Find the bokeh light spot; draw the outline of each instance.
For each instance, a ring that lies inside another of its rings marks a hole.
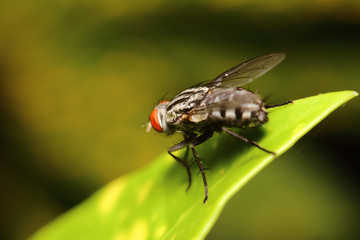
[[[135,224],[131,230],[130,235],[128,238],[129,239],[134,239],[138,240],[147,239],[148,235],[148,225],[145,220],[138,220]]]
[[[118,199],[118,198],[123,190],[125,185],[124,184],[123,179],[118,179],[120,180],[115,181],[108,186],[107,186],[105,190],[102,194],[101,198],[99,202],[99,209],[101,214],[106,214],[110,212],[110,211],[115,205]]]
[[[151,189],[153,185],[153,182],[149,181],[148,182],[144,184],[145,185],[141,187],[141,191],[140,189],[138,195],[137,201],[138,199],[138,203],[143,203],[147,196],[148,196],[149,192]]]

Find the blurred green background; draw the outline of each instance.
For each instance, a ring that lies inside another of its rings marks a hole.
[[[112,1],[44,1],[2,0],[0,4],[0,112],[1,116],[0,135],[0,239],[22,239],[28,237],[41,226],[80,202],[102,186],[117,177],[143,167],[181,137],[166,138],[155,133],[147,134],[143,128],[154,105],[165,95],[169,97],[198,82],[211,79],[231,67],[253,57],[270,52],[286,52],[287,58],[277,68],[250,85],[251,90],[258,90],[263,96],[272,95],[269,102],[276,103],[337,90],[360,90],[360,1],[335,0],[275,1],[254,0],[236,1]],[[359,179],[360,167],[358,157],[360,130],[360,103],[356,98],[337,111],[300,141],[295,147],[264,170],[230,201],[207,239],[288,239],[295,236],[299,239],[360,239]]]

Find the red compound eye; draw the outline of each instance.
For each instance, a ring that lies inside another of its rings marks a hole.
[[[150,116],[150,121],[152,126],[155,130],[159,132],[163,132],[163,129],[161,127],[158,116],[158,109],[155,108],[152,112]]]

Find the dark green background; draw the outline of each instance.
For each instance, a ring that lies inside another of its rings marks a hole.
[[[153,106],[165,95],[170,97],[187,87],[212,78],[231,67],[250,58],[269,52],[284,52],[288,57],[277,68],[250,85],[251,90],[257,90],[264,96],[271,95],[270,104],[337,90],[359,90],[360,64],[360,3],[356,1],[304,1],[300,2],[270,1],[179,1],[38,1],[34,2],[5,0],[0,3],[0,112],[1,116],[0,181],[0,239],[23,239],[47,222],[78,203],[109,181],[145,165],[181,137],[166,138],[155,133],[146,134],[142,125],[146,123]],[[289,152],[274,162],[252,181],[231,201],[208,237],[212,239],[226,238],[264,239],[297,237],[301,239],[349,239],[359,237],[359,162],[356,156],[359,148],[360,102],[355,98],[312,131]]]

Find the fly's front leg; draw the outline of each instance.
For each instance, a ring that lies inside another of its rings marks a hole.
[[[171,153],[173,152],[189,146],[190,142],[194,139],[186,139],[181,142],[175,145],[168,149],[168,153],[178,162],[185,167],[188,175],[188,185],[186,189],[187,192],[191,186],[192,180],[190,169],[190,165],[184,160],[178,157]],[[188,149],[186,150],[186,154],[187,156]]]
[[[194,147],[194,143],[190,144],[190,147],[194,156],[200,171],[202,175],[204,186],[205,193],[205,197],[203,201],[203,203],[206,203],[208,198],[208,191],[207,182],[205,174],[205,170],[204,169],[203,164],[200,160],[199,156],[196,151]]]
[[[196,161],[200,171],[202,175],[205,193],[205,197],[203,201],[204,205],[207,201],[208,197],[208,191],[207,182],[205,174],[205,169],[203,166],[203,162],[200,161],[200,158],[195,149],[195,145],[196,146],[204,142],[210,138],[211,138],[213,134],[214,133],[209,131],[198,137],[190,144],[190,147],[192,151],[194,157]]]

